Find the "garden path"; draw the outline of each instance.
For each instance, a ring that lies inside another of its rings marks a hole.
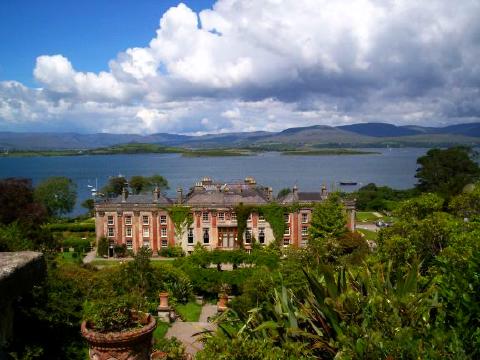
[[[216,305],[209,304],[205,304],[202,308],[201,314],[198,322],[176,322],[167,330],[166,338],[175,337],[184,344],[187,353],[193,356],[200,350],[203,348],[203,345],[194,334],[201,332],[207,329],[210,330],[215,330],[215,325],[211,323],[207,322],[208,318],[216,314],[217,310]]]

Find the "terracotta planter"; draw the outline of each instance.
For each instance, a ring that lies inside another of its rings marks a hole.
[[[228,297],[226,294],[220,294],[219,296],[219,300],[217,304],[217,310],[220,312],[224,311],[227,309]]]
[[[122,332],[118,332],[100,333],[91,328],[89,324],[85,321],[82,322],[81,327],[82,336],[86,339],[89,347],[89,358],[92,360],[146,360],[150,359],[150,355],[152,343],[152,335],[156,325],[156,319],[152,316],[147,314],[147,323],[143,327]]]
[[[152,353],[150,358],[151,360],[158,359],[167,359],[168,353],[161,351],[156,351]]]
[[[159,309],[169,309],[168,300],[168,296],[169,296],[168,292],[163,292],[159,294],[159,295],[160,302]]]

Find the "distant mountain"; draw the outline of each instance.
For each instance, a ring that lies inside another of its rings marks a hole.
[[[390,124],[384,123],[366,123],[362,124],[356,124],[340,126],[336,128],[366,136],[379,137],[393,137],[406,136],[417,135],[423,133],[416,129],[408,127],[401,127]]]
[[[444,127],[399,126],[383,123],[367,123],[333,127],[321,125],[291,128],[278,132],[245,132],[218,134],[208,134],[200,136],[192,136],[164,133],[158,133],[149,135],[100,133],[94,134],[60,133],[28,133],[0,132],[0,150],[36,150],[91,149],[129,143],[145,143],[192,148],[253,147],[269,149],[312,147],[364,147],[409,146],[417,147],[450,146],[458,144],[473,146],[480,146],[480,123],[461,124]]]

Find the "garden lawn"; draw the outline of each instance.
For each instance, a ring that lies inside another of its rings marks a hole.
[[[200,305],[195,302],[189,302],[186,304],[179,304],[175,306],[175,308],[176,312],[180,315],[183,320],[187,322],[198,322],[200,315],[202,306]]]
[[[374,222],[382,218],[380,218],[373,214],[373,212],[356,212],[356,220],[360,222]]]
[[[169,324],[161,321],[157,319],[157,325],[155,330],[153,334],[153,337],[156,341],[157,340],[163,339],[169,328]]]
[[[370,230],[364,229],[357,229],[358,232],[362,233],[365,237],[366,240],[371,240],[376,241],[378,233]]]

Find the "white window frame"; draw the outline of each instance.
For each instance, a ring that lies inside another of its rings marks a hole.
[[[126,215],[125,218],[125,225],[132,225],[132,216],[130,215]]]
[[[145,248],[151,249],[150,248],[150,241],[148,240],[143,240],[142,246]]]
[[[284,231],[284,235],[289,236],[290,234],[290,227],[288,226],[286,226]]]
[[[190,244],[194,244],[194,230],[193,228],[189,228],[187,234],[187,243]]]
[[[161,241],[161,247],[168,247],[168,240],[166,238],[162,238]]]
[[[133,233],[132,226],[126,226],[125,229],[125,236],[131,238]]]
[[[160,215],[160,224],[164,225],[167,224],[167,216],[165,215]]]
[[[162,227],[161,230],[161,236],[162,238],[166,238],[167,236],[167,229],[166,227]]]
[[[142,226],[142,237],[145,238],[149,238],[150,236],[150,228],[148,226],[144,226],[143,228]]]
[[[286,223],[290,223],[290,214],[284,214],[284,222]]]
[[[225,213],[223,212],[218,212],[218,217],[219,221],[224,221],[225,219]]]
[[[264,222],[265,220],[265,219],[264,215],[259,214],[258,217],[258,218],[260,222]]]
[[[107,237],[114,237],[115,235],[115,228],[113,227],[108,227],[107,230]]]
[[[202,234],[202,238],[203,244],[210,244],[210,235],[209,228],[203,228]],[[205,234],[209,234],[208,235],[207,241],[205,241]]]
[[[210,218],[209,216],[209,212],[204,211],[203,213],[202,211],[202,221],[204,222],[208,222]]]
[[[142,218],[142,225],[149,225],[149,216],[147,215],[143,215]]]
[[[126,240],[126,246],[127,250],[132,250],[133,248],[133,240],[129,239],[130,240]]]
[[[114,217],[113,215],[109,215],[108,217],[107,215],[107,225],[114,225]]]
[[[234,212],[232,212],[231,215],[231,219],[232,221],[236,221],[237,219],[237,214]]]
[[[265,230],[266,229],[262,227],[260,228],[259,229],[258,235],[259,239],[259,243],[261,244],[264,244],[266,239]],[[261,235],[263,235],[263,241],[261,241]]]
[[[301,213],[302,221],[303,224],[308,223],[308,213]]]
[[[252,230],[251,228],[247,228],[245,231],[245,244],[251,244],[252,242]],[[248,242],[247,240],[248,238]]]
[[[290,245],[290,238],[284,238],[283,241],[283,245],[286,246]]]
[[[308,227],[306,226],[302,226],[302,228],[301,235],[304,236],[308,236]]]

